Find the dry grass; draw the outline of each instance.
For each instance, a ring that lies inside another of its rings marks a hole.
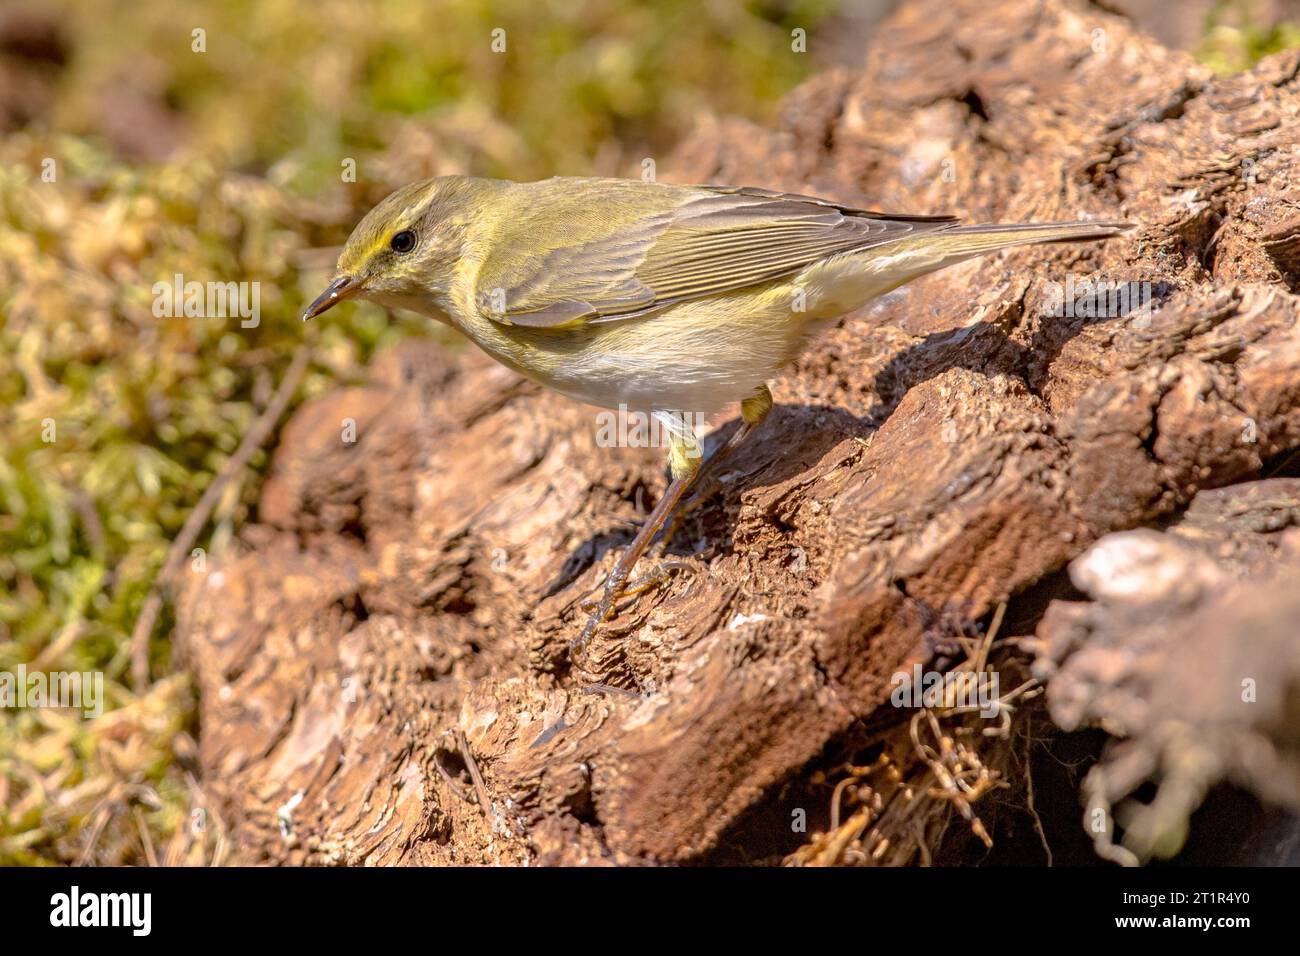
[[[1041,692],[1035,682],[1026,676],[1023,658],[1012,642],[999,643],[998,633],[1006,605],[1000,606],[985,635],[973,640],[958,636],[965,657],[947,672],[956,675],[998,675],[999,691],[1008,677],[1015,677],[1014,687],[996,697],[996,717],[986,717],[960,699],[957,682],[946,683],[942,700],[913,711],[901,711],[899,720],[883,730],[875,742],[881,751],[875,761],[865,766],[840,766],[831,798],[830,825],[825,833],[816,833],[786,860],[786,865],[809,866],[930,864],[932,850],[939,845],[946,829],[957,821],[990,848],[993,842],[975,807],[993,790],[1004,787],[1016,746],[1026,730],[1018,709]]]

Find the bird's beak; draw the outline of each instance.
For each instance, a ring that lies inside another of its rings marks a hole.
[[[337,278],[307,307],[302,316],[303,322],[312,319],[327,311],[339,302],[356,294],[360,287],[360,282],[356,277],[345,275]]]

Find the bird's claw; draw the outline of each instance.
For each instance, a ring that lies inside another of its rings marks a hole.
[[[638,595],[667,580],[671,572],[688,569],[689,564],[679,561],[663,561],[645,575],[628,582],[609,581],[601,598],[597,601],[584,602],[580,606],[580,610],[589,611],[590,615],[580,635],[570,643],[570,657],[575,661],[581,657],[598,627],[614,615],[617,602],[624,598]]]

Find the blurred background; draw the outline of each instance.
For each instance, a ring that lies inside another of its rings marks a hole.
[[[662,160],[702,117],[730,113],[769,123],[785,93],[813,72],[859,63],[874,26],[895,4],[886,0],[663,0],[659,2],[499,0],[448,3],[263,0],[6,0],[0,11],[0,670],[102,671],[106,713],[93,721],[67,710],[0,709],[0,864],[205,864],[224,860],[221,820],[199,820],[192,683],[170,650],[168,609],[146,630],[147,680],[132,681],[132,630],[169,550],[187,517],[268,403],[294,352],[306,343],[308,365],[295,404],[341,382],[358,381],[375,349],[407,335],[441,335],[422,320],[349,304],[309,327],[297,321],[357,218],[392,189],[415,178],[457,172],[528,180],[559,174],[640,177],[644,158]],[[1300,45],[1300,0],[1111,0],[1161,39],[1224,72],[1244,69],[1265,53]],[[188,280],[260,283],[261,322],[244,329],[237,318],[155,317],[153,285],[180,273]],[[225,487],[197,542],[212,555],[250,518],[268,455],[264,448]],[[804,30],[806,53],[792,49],[794,30]]]

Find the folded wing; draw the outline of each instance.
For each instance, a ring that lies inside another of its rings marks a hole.
[[[508,283],[496,283],[492,263],[486,263],[477,280],[479,310],[502,323],[541,328],[563,328],[586,323],[605,323],[646,316],[676,303],[734,291],[795,275],[816,261],[923,233],[954,228],[958,220],[952,217],[895,216],[859,210],[808,197],[749,188],[703,187],[682,192],[683,200],[672,207],[647,210],[612,235],[561,245],[535,260],[521,276],[516,268]]]

